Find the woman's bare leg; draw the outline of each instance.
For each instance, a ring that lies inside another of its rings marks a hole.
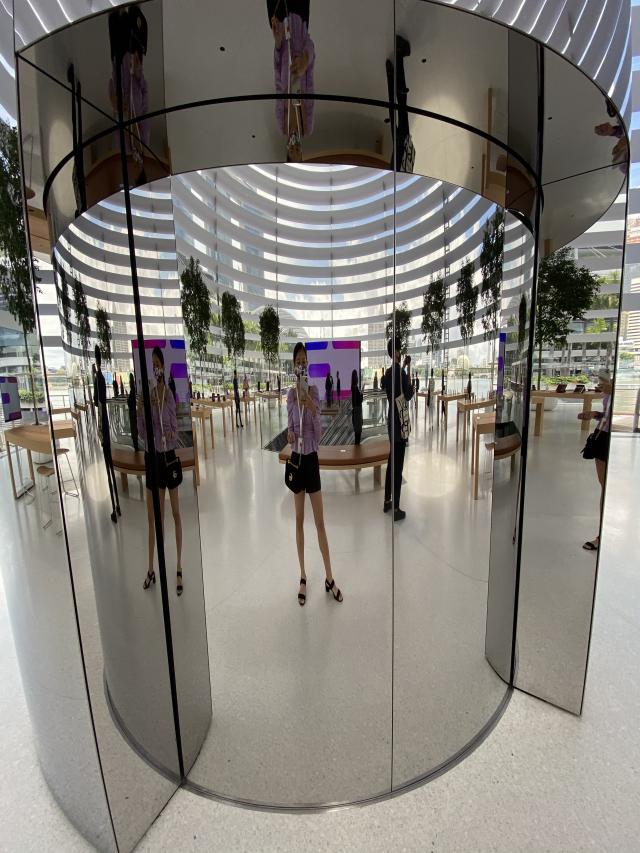
[[[182,570],[181,558],[182,544],[182,529],[179,496],[179,488],[175,488],[169,491],[170,500],[175,529],[177,561],[177,571],[181,572]]]
[[[330,584],[333,579],[328,542],[324,520],[322,495],[321,490],[310,495],[310,497],[317,533],[319,546],[323,559],[325,569],[326,577]]]

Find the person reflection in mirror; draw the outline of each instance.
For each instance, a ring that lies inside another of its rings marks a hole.
[[[233,388],[236,417],[236,428],[242,428],[244,427],[241,414],[241,406],[237,370],[234,369],[233,376]]]
[[[358,384],[358,373],[355,369],[352,371],[351,384],[352,420],[355,444],[360,445],[363,423],[363,412],[362,408],[363,402],[363,393]]]
[[[94,350],[96,367],[96,374],[94,404],[98,406],[100,436],[107,475],[112,508],[111,518],[112,522],[117,523],[118,516],[121,516],[115,473],[112,460],[110,431],[107,407],[106,381],[101,370],[101,352],[97,343]]]
[[[149,112],[149,99],[148,86],[144,74],[143,60],[147,50],[148,27],[146,19],[138,4],[127,8],[116,10],[110,14],[109,22],[112,58],[112,75],[109,82],[108,93],[113,112],[116,117],[118,112],[117,95],[116,55],[121,57],[121,78],[124,122],[144,116]],[[137,178],[131,180],[131,185],[138,185],[146,182],[143,158],[150,141],[150,125],[148,119],[142,119],[130,124],[125,132],[126,152],[140,168]]]
[[[594,458],[598,480],[601,489],[600,502],[600,519],[602,515],[604,502],[604,490],[607,464],[609,453],[611,426],[611,410],[613,385],[610,372],[606,369],[601,369],[598,374],[599,383],[596,389],[604,393],[603,404],[603,410],[599,412],[580,413],[577,419],[584,420],[596,419],[599,423],[595,432]],[[595,538],[584,543],[583,548],[589,551],[597,551],[599,547],[599,534]]]
[[[314,93],[315,46],[308,32],[309,22],[309,0],[267,0],[268,17],[274,40],[274,61],[275,89],[277,94],[308,95]],[[281,133],[287,138],[287,161],[299,163],[302,159],[302,139],[312,134],[314,119],[314,98],[301,98],[276,99],[276,117]]]
[[[299,603],[302,607],[306,601],[306,578],[304,554],[304,521],[305,493],[309,495],[326,576],[325,589],[332,594],[336,601],[342,602],[343,597],[333,578],[328,541],[324,520],[318,452],[318,448],[322,430],[320,418],[320,402],[317,387],[308,383],[308,371],[307,352],[303,342],[298,342],[294,349],[293,359],[296,384],[289,390],[287,398],[288,431],[287,438],[292,451],[301,453],[302,482],[300,491],[294,494],[296,522],[296,541],[300,570]]]
[[[165,496],[168,489],[175,530],[177,567],[177,596],[183,593],[183,570],[181,561],[182,541],[182,529],[179,498],[179,487],[171,482],[167,469],[166,451],[174,450],[178,445],[176,402],[165,381],[164,368],[164,357],[160,348],[156,346],[152,351],[152,360],[155,383],[150,395],[153,436],[155,447],[155,461],[148,452],[149,442],[144,413],[142,394],[138,398],[138,431],[144,437],[148,531],[148,571],[142,587],[147,590],[151,584],[155,584],[154,559],[155,531],[152,491],[152,484],[156,476],[159,496],[163,536],[164,530]]]
[[[136,389],[135,380],[133,373],[129,372],[129,392],[127,398],[127,403],[131,436],[134,450],[134,452],[138,452],[139,448],[138,437],[137,414]]]
[[[392,338],[388,343],[388,354],[393,363],[385,375],[385,388],[388,401],[388,429],[390,444],[390,449],[386,472],[383,511],[388,513],[393,505],[395,521],[403,520],[406,516],[406,512],[400,509],[400,497],[405,453],[407,442],[401,435],[401,423],[397,405],[393,396],[398,397],[403,394],[407,403],[412,399],[413,391],[409,374],[410,370],[411,357],[407,354],[401,370],[400,363],[401,356],[400,345],[400,340],[396,338],[395,346]],[[392,491],[392,475],[393,477],[393,494]]]
[[[468,377],[468,381],[466,389],[466,396],[468,401],[471,401],[472,397],[472,376],[471,372],[469,372]]]
[[[430,372],[430,376],[428,381],[427,392],[427,406],[429,410],[430,417],[432,417],[433,412],[432,407],[434,398],[435,390],[435,385],[434,368],[432,367]]]
[[[393,59],[386,59],[386,72],[387,76],[389,101],[390,105],[396,103],[397,111],[390,106],[390,125],[392,129],[392,142],[396,148],[390,165],[392,169],[412,173],[415,159],[415,148],[411,140],[407,106],[407,96],[409,92],[406,82],[404,66],[404,60],[411,55],[410,43],[400,35],[396,35],[395,68]]]

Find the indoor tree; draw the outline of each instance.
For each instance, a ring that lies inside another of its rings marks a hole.
[[[228,357],[236,363],[238,356],[243,356],[245,349],[245,331],[240,308],[240,304],[237,298],[234,294],[228,292],[224,292],[221,299],[221,311],[220,315],[223,340],[224,345],[227,349]]]
[[[103,362],[111,362],[111,344],[112,334],[108,314],[104,307],[98,304],[95,312],[96,332],[96,338],[102,358]]]
[[[201,383],[204,391],[202,363],[205,357],[209,340],[209,330],[212,318],[210,293],[200,269],[199,261],[190,256],[188,263],[180,275],[181,287],[181,301],[183,320],[186,331],[189,338],[191,349],[200,361],[201,371]]]
[[[540,263],[538,273],[535,324],[535,341],[538,351],[538,387],[540,387],[542,368],[542,352],[545,344],[556,346],[566,344],[571,322],[583,320],[600,288],[600,280],[585,267],[578,267],[572,255],[572,249],[565,247],[546,257]]]
[[[58,265],[54,265],[54,269],[57,274],[57,292],[63,328],[66,333],[67,341],[71,343],[71,301],[68,282],[64,269]]]
[[[428,284],[423,296],[422,319],[421,328],[423,339],[427,341],[427,352],[435,353],[440,349],[445,318],[447,290],[443,277],[437,277]]]
[[[460,329],[463,344],[467,347],[473,335],[478,296],[478,288],[474,284],[475,265],[473,261],[464,264],[461,269],[457,285],[456,302],[456,307],[458,311],[458,325]]]
[[[36,390],[27,336],[35,331],[35,316],[31,276],[37,281],[37,275],[27,243],[23,214],[21,180],[17,130],[0,120],[0,291],[6,301],[8,311],[21,327],[28,365],[35,419],[38,424]]]
[[[395,336],[401,355],[406,355],[408,350],[410,329],[411,325],[411,315],[406,302],[402,302],[396,309],[389,314],[386,329],[387,340],[394,335],[394,312],[395,314]]]
[[[458,313],[457,321],[464,347],[468,349],[469,343],[473,336],[478,297],[478,287],[474,285],[475,263],[471,261],[464,264],[461,268],[457,285],[456,300],[456,306]]]
[[[485,340],[491,340],[492,344],[491,363],[491,387],[493,387],[493,373],[495,358],[495,343],[498,330],[500,299],[503,271],[504,243],[504,213],[498,208],[484,231],[482,248],[480,257],[481,283],[480,295],[484,308],[482,319]]]
[[[264,308],[259,317],[259,328],[261,348],[269,370],[272,363],[277,362],[279,354],[280,332],[280,320],[276,309],[270,305]]]
[[[80,347],[84,358],[88,360],[89,354],[89,346],[91,333],[87,303],[86,298],[82,284],[78,279],[73,278],[73,295],[76,323]]]

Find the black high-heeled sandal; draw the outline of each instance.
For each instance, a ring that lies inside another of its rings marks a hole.
[[[147,572],[147,575],[143,584],[143,590],[147,590],[151,584],[155,585],[156,581],[155,572]]]
[[[326,592],[332,592],[333,596],[336,601],[340,603],[344,600],[340,589],[335,586],[335,579],[332,579],[330,584],[325,578],[325,588]]]
[[[176,589],[177,593],[178,597],[182,595],[183,591],[182,576],[182,571],[177,571],[177,578],[181,579],[178,581]]]
[[[300,605],[300,606],[304,606],[306,601],[306,594],[299,591],[298,596],[298,601]],[[306,578],[301,577],[300,580],[300,584],[305,586],[306,589]]]

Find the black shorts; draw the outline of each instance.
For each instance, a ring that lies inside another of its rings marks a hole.
[[[156,452],[157,476],[157,481],[158,489],[162,490],[167,488],[171,490],[179,486],[174,483],[170,484],[167,476],[166,461],[163,453]],[[145,484],[147,489],[152,489],[150,468],[151,458],[149,453],[145,451]]]
[[[595,442],[594,451],[594,458],[606,463],[608,461],[610,440],[610,432],[601,431],[599,432]]]
[[[321,490],[321,483],[320,476],[319,461],[317,451],[309,454],[306,454],[301,457],[302,483],[299,493],[304,491],[308,494],[312,494]]]

